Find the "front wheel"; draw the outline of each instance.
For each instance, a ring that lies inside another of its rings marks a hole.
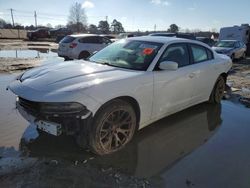
[[[136,118],[136,114],[133,108],[130,104],[125,101],[121,100],[115,100],[110,102],[102,107],[94,118],[94,122],[91,128],[89,136],[89,145],[91,150],[95,153],[101,155],[110,154],[115,152],[123,148],[132,138],[136,129],[136,125],[137,121]]]
[[[225,80],[222,76],[218,76],[220,77],[218,78],[216,83],[210,96],[209,102],[212,103],[220,103],[223,97],[225,89]]]
[[[79,55],[78,59],[87,59],[91,54],[87,51],[82,51]]]

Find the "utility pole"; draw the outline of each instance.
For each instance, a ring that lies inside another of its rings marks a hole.
[[[37,15],[35,10],[34,12],[35,24],[36,29],[37,27]]]
[[[108,23],[108,16],[105,17],[105,18]]]
[[[10,9],[11,13],[12,20],[13,28],[15,26],[13,14],[13,9],[12,8]]]
[[[156,23],[154,26],[154,32],[156,32]]]

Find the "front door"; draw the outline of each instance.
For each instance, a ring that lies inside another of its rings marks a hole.
[[[153,106],[152,119],[161,117],[166,115],[180,110],[186,107],[192,103],[192,99],[194,87],[193,79],[195,79],[194,71],[195,73],[195,67],[192,68],[190,65],[190,58],[187,44],[181,43],[168,46],[160,59],[158,63],[165,61],[173,61],[178,63],[178,69],[174,71],[162,70],[156,69],[154,72],[154,102]]]

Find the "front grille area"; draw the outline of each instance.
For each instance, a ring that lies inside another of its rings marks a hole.
[[[68,135],[80,134],[79,133],[79,132],[85,124],[90,124],[92,120],[92,114],[90,115],[85,119],[81,119],[81,115],[85,115],[89,112],[88,110],[84,110],[78,113],[62,114],[47,114],[41,111],[41,108],[42,102],[36,102],[27,100],[23,98],[19,97],[17,101],[19,107],[22,107],[22,110],[26,111],[29,114],[35,117],[36,120],[42,120],[56,123],[61,124],[62,128],[62,133]]]
[[[40,104],[37,102],[30,101],[22,98],[20,96],[19,99],[18,103],[26,110],[34,116],[38,115],[40,110]]]

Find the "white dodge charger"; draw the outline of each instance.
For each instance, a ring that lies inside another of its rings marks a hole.
[[[232,65],[231,59],[227,56],[215,53],[210,47],[197,41],[174,38],[145,36],[147,37],[137,37],[121,40],[112,44],[90,57],[88,61],[74,61],[56,64],[49,64],[26,71],[7,87],[17,95],[17,107],[20,113],[29,121],[35,124],[40,132],[46,132],[57,136],[62,134],[74,136],[80,146],[88,146],[94,152],[101,155],[112,153],[124,147],[132,138],[136,131],[164,117],[194,105],[207,101],[214,103],[219,103],[223,96],[228,72]]]

